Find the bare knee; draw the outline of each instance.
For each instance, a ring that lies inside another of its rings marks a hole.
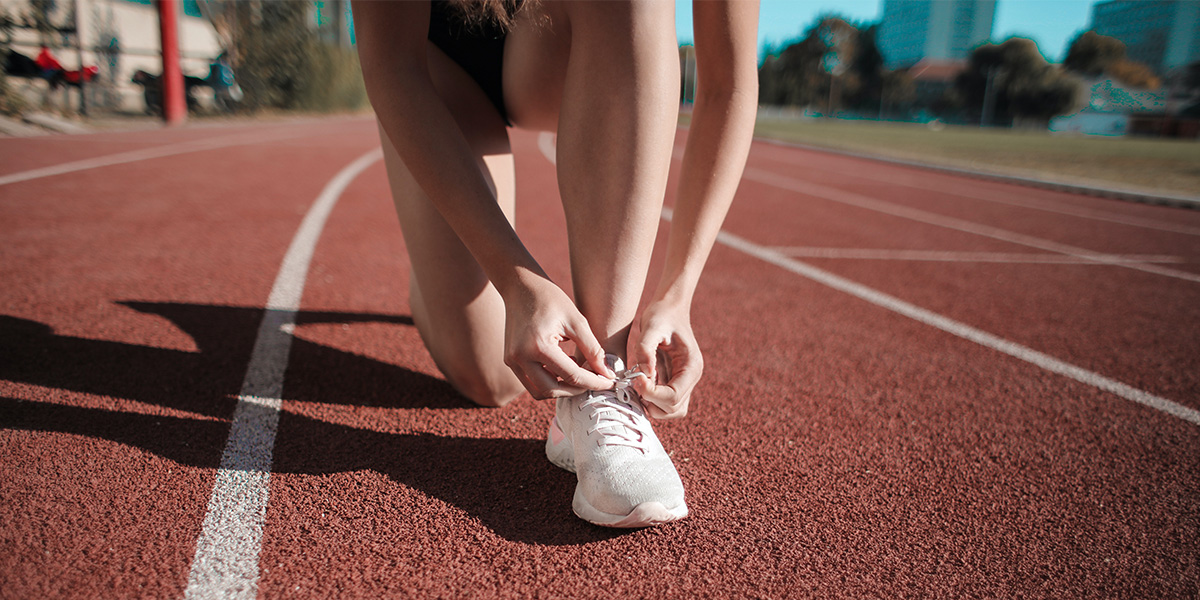
[[[451,356],[446,356],[447,352],[440,352],[427,344],[436,364],[449,383],[461,394],[478,405],[488,407],[503,407],[519,397],[525,390],[511,370],[501,363],[496,367],[489,369],[482,367],[466,348],[458,352],[450,351]]]
[[[426,337],[426,346],[430,351],[435,363],[451,385],[461,394],[476,404],[485,407],[503,407],[519,397],[525,390],[511,370],[501,362],[497,361],[497,365],[489,368],[481,365],[481,359],[468,348],[448,348],[431,345]]]
[[[468,376],[451,376],[446,373],[446,378],[455,389],[469,400],[482,407],[495,408],[503,407],[520,397],[524,389],[510,373],[508,379],[501,377],[488,377],[481,373],[475,373]]]
[[[414,322],[421,337],[439,370],[457,391],[478,405],[490,407],[501,407],[516,399],[524,390],[514,374],[502,363],[499,340],[503,338],[503,308],[497,296],[491,299],[493,307],[489,314],[487,298],[473,302],[443,300],[442,304],[430,304],[415,277],[410,282],[410,305]],[[483,293],[488,294],[486,278],[480,277],[479,281],[460,286],[467,288],[478,286],[485,288]],[[471,305],[460,310],[445,312],[446,304]]]

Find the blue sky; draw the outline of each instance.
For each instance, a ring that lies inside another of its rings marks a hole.
[[[1094,0],[998,0],[992,38],[998,42],[1013,36],[1027,37],[1035,40],[1048,60],[1056,62],[1061,61],[1071,40],[1080,32],[1087,29]],[[842,15],[852,21],[875,22],[882,13],[883,0],[761,0],[759,35],[759,46],[768,41],[776,43],[799,37],[820,14],[831,13]],[[681,43],[692,39],[691,16],[691,0],[677,0],[677,27]]]

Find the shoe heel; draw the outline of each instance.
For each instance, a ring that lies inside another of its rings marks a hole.
[[[566,437],[559,425],[556,417],[551,417],[546,445],[546,455],[550,462],[559,467],[570,472],[575,472],[573,450],[573,446]]]

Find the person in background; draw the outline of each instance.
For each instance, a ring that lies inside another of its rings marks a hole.
[[[698,279],[734,195],[748,152],[757,105],[756,41],[758,9],[757,1],[696,1],[693,8],[698,87],[664,264],[651,303],[638,315],[671,164],[678,111],[680,76],[673,1],[482,0],[473,2],[355,2],[353,6],[362,73],[377,117],[392,192],[412,266],[410,298],[414,322],[438,367],[456,389],[481,406],[503,406],[527,391],[535,398],[557,400],[547,439],[547,458],[579,476],[572,507],[578,516],[605,527],[643,527],[686,517],[683,484],[647,419],[683,417],[704,364],[692,329],[690,310]],[[557,133],[556,166],[566,222],[574,300],[545,274],[513,230],[517,196],[507,126]],[[573,342],[574,357],[561,347]]]
[[[61,64],[46,45],[42,45],[38,54],[35,60],[37,65],[41,71],[42,78],[48,81],[53,81],[57,79],[64,70]]]
[[[242,98],[241,88],[237,85],[227,52],[221,52],[210,64],[210,72],[206,81],[213,91],[215,108],[223,112],[231,112]]]

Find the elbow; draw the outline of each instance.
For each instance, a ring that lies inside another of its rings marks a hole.
[[[749,102],[756,105],[759,87],[758,72],[753,63],[733,64],[720,68],[715,68],[708,72],[701,71],[698,78],[697,101],[702,97],[720,102],[739,103]]]
[[[716,82],[702,82],[697,91],[696,102],[698,109],[701,104],[716,107],[723,107],[727,110],[752,109],[757,107],[759,87],[756,73],[749,77],[738,77]]]
[[[432,89],[432,81],[429,76],[428,69],[408,56],[400,56],[388,63],[371,60],[361,60],[361,70],[368,99],[377,112],[398,103],[402,103],[412,96],[418,95],[422,90]]]

